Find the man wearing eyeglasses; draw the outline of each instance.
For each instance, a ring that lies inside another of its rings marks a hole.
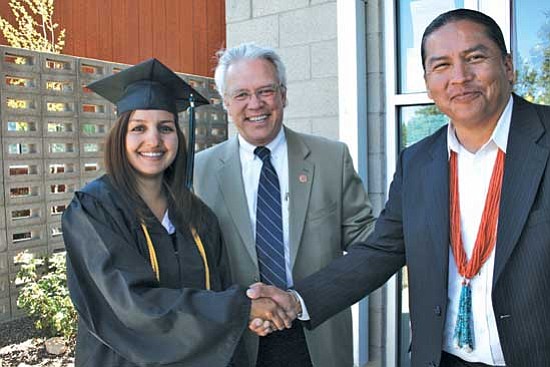
[[[355,171],[346,144],[296,132],[283,125],[284,110],[287,90],[285,68],[279,56],[271,49],[249,44],[243,44],[220,53],[215,75],[216,84],[231,122],[235,124],[238,135],[197,155],[195,169],[195,191],[214,211],[218,217],[229,257],[234,282],[246,286],[258,282],[276,285],[284,289],[291,287],[294,282],[315,272],[343,254],[349,244],[366,239],[373,226],[372,210],[361,180]],[[316,330],[304,330],[300,322],[294,322],[293,327],[261,338],[249,333],[244,337],[250,366],[352,367],[353,358],[351,312],[349,308],[329,319]]]

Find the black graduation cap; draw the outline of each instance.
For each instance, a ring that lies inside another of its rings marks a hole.
[[[210,102],[201,95],[175,73],[155,58],[152,58],[141,63],[94,82],[87,86],[90,89],[116,105],[118,114],[131,110],[142,109],[151,109],[166,110],[176,114],[190,107],[190,96],[193,96],[195,106],[199,106]]]
[[[187,172],[186,183],[188,188],[192,190],[192,183],[194,156],[195,134],[195,124],[194,107],[210,103],[210,102],[171,70],[154,57],[141,63],[89,84],[88,88],[116,105],[118,114],[137,109],[146,109],[165,110],[175,114],[189,108],[189,124]]]

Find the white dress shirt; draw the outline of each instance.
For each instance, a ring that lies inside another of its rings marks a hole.
[[[169,235],[172,235],[174,232],[175,234],[175,228],[172,222],[170,221],[168,213],[168,210],[166,210],[161,223],[164,228],[165,228]]]
[[[469,261],[473,251],[495,161],[499,149],[506,153],[507,143],[510,126],[513,101],[511,97],[498,122],[490,139],[475,153],[471,153],[462,146],[457,139],[454,127],[449,123],[447,136],[449,155],[451,150],[457,153],[461,230],[462,242]],[[482,266],[478,275],[474,276],[470,282],[472,298],[472,311],[474,339],[474,349],[470,354],[456,347],[453,338],[457,318],[462,282],[462,277],[458,272],[455,260],[451,249],[449,254],[448,301],[444,334],[443,349],[447,352],[453,354],[466,361],[484,363],[490,365],[505,365],[504,359],[501,347],[491,298],[495,255],[495,248],[490,256]]]
[[[289,190],[288,153],[287,144],[283,127],[277,135],[266,147],[271,151],[271,162],[278,176],[281,196],[281,201],[283,233],[283,240],[284,246],[287,284],[290,288],[293,284],[290,262],[289,233]],[[261,170],[263,163],[261,159],[254,154],[255,146],[249,143],[240,135],[238,135],[239,145],[239,151],[242,170],[242,176],[254,238],[256,234],[256,218],[257,194]]]

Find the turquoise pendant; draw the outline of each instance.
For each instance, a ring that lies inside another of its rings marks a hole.
[[[469,281],[465,280],[462,285],[459,304],[459,310],[453,338],[456,346],[469,354],[474,348],[474,338],[473,329],[472,310],[471,289],[469,285]]]

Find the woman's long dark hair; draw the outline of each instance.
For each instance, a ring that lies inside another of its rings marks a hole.
[[[175,117],[176,132],[178,140],[178,148],[173,162],[164,172],[162,184],[168,200],[168,209],[172,220],[177,228],[181,231],[187,232],[190,226],[196,228],[201,237],[208,236],[209,232],[207,226],[212,220],[209,215],[210,211],[202,201],[186,188],[185,184],[187,155],[186,146],[186,140],[180,127],[177,115]],[[126,152],[126,138],[130,117],[133,111],[128,111],[121,114],[110,131],[106,139],[104,160],[107,173],[115,187],[123,194],[131,207],[139,218],[146,221],[152,220],[152,213],[141,198],[137,188],[137,173],[128,160]]]

